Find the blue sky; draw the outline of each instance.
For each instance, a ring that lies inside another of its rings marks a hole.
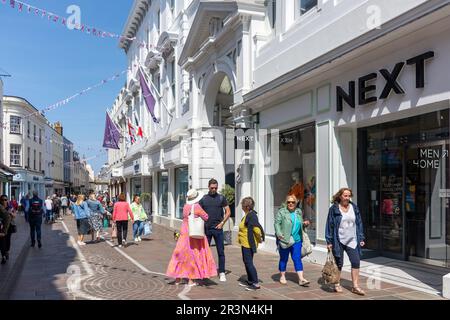
[[[118,47],[118,39],[110,38],[100,38],[75,30],[71,31],[60,23],[55,23],[30,13],[10,8],[9,1],[5,4],[0,0],[0,69],[7,71],[13,77],[3,78],[4,86],[4,94],[24,97],[38,109],[42,109],[83,90],[126,69],[127,65],[125,52]],[[93,166],[96,173],[108,159],[102,147],[106,108],[110,108],[126,79],[125,73],[120,78],[93,90],[56,109],[45,113],[49,122],[61,121],[64,129],[64,135],[75,144],[75,149],[87,158],[96,157],[87,161]],[[71,4],[81,7],[81,23],[113,33],[121,34],[133,0],[22,0],[30,5],[47,10],[62,17],[69,17],[66,11]]]

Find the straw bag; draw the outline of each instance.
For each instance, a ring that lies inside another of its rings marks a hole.
[[[329,251],[328,249],[327,260],[322,271],[322,277],[325,283],[328,284],[335,284],[339,283],[340,277],[340,273],[334,257],[330,249]]]
[[[301,257],[303,258],[308,255],[312,253],[312,245],[308,235],[305,229],[306,228],[302,228],[302,242]]]
[[[196,239],[203,239],[205,236],[204,220],[200,217],[195,217],[194,210],[195,203],[191,207],[191,211],[189,216],[188,217],[188,221],[189,237]]]

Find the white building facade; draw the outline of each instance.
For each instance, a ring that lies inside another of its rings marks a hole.
[[[236,231],[242,214],[238,204],[244,196],[253,196],[260,219],[268,235],[263,250],[275,251],[274,217],[289,192],[295,194],[301,201],[304,214],[312,223],[308,233],[315,247],[311,260],[322,262],[326,254],[325,225],[332,195],[342,187],[350,187],[362,212],[367,240],[365,257],[378,255],[448,267],[450,258],[449,159],[449,51],[448,45],[449,7],[447,1],[336,1],[288,0],[280,1],[135,1],[123,33],[136,41],[120,43],[128,54],[130,70],[126,86],[118,96],[110,113],[124,136],[128,136],[128,119],[139,118],[145,138],[132,145],[122,139],[121,149],[108,151],[112,180],[110,195],[127,192],[129,200],[134,193],[152,193],[151,209],[156,222],[178,227],[185,189],[193,187],[206,191],[208,179],[215,177],[221,186],[226,183],[236,188],[235,216],[230,227]],[[136,69],[142,64],[161,95],[155,109],[160,124],[153,123],[142,98]]]
[[[43,156],[45,152],[45,145],[44,136],[47,120],[26,100],[20,97],[4,96],[3,101],[3,120],[8,123],[3,129],[3,143],[4,157],[3,162],[13,168],[17,173],[14,177],[11,186],[11,195],[19,199],[23,196],[36,190],[41,198],[45,195]]]

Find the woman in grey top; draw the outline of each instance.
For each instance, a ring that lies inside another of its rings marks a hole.
[[[363,232],[363,226],[360,212],[356,204],[351,202],[352,192],[351,188],[341,188],[332,198],[333,205],[330,207],[326,224],[326,229],[325,234],[328,250],[332,250],[334,256],[340,272],[342,269],[344,257],[344,250],[347,254],[351,263],[351,274],[353,285],[351,291],[356,294],[361,295],[366,295],[359,285],[359,271],[360,265],[361,249],[365,244],[365,238]],[[335,292],[342,292],[342,288],[339,283],[335,285]]]

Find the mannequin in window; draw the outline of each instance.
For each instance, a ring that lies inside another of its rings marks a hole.
[[[294,182],[294,183],[291,187],[288,193],[288,195],[294,195],[298,200],[298,206],[301,210],[302,208],[302,213],[305,225],[308,226],[310,223],[310,219],[309,217],[305,217],[305,212],[303,209],[303,203],[305,191],[304,185],[301,179],[300,178],[300,173],[296,171],[294,172],[293,172],[291,176]]]
[[[299,200],[299,204],[303,204],[304,194],[304,185],[300,178],[300,173],[298,172],[293,172],[291,176],[294,183],[291,187],[288,193],[288,195],[293,195]]]

